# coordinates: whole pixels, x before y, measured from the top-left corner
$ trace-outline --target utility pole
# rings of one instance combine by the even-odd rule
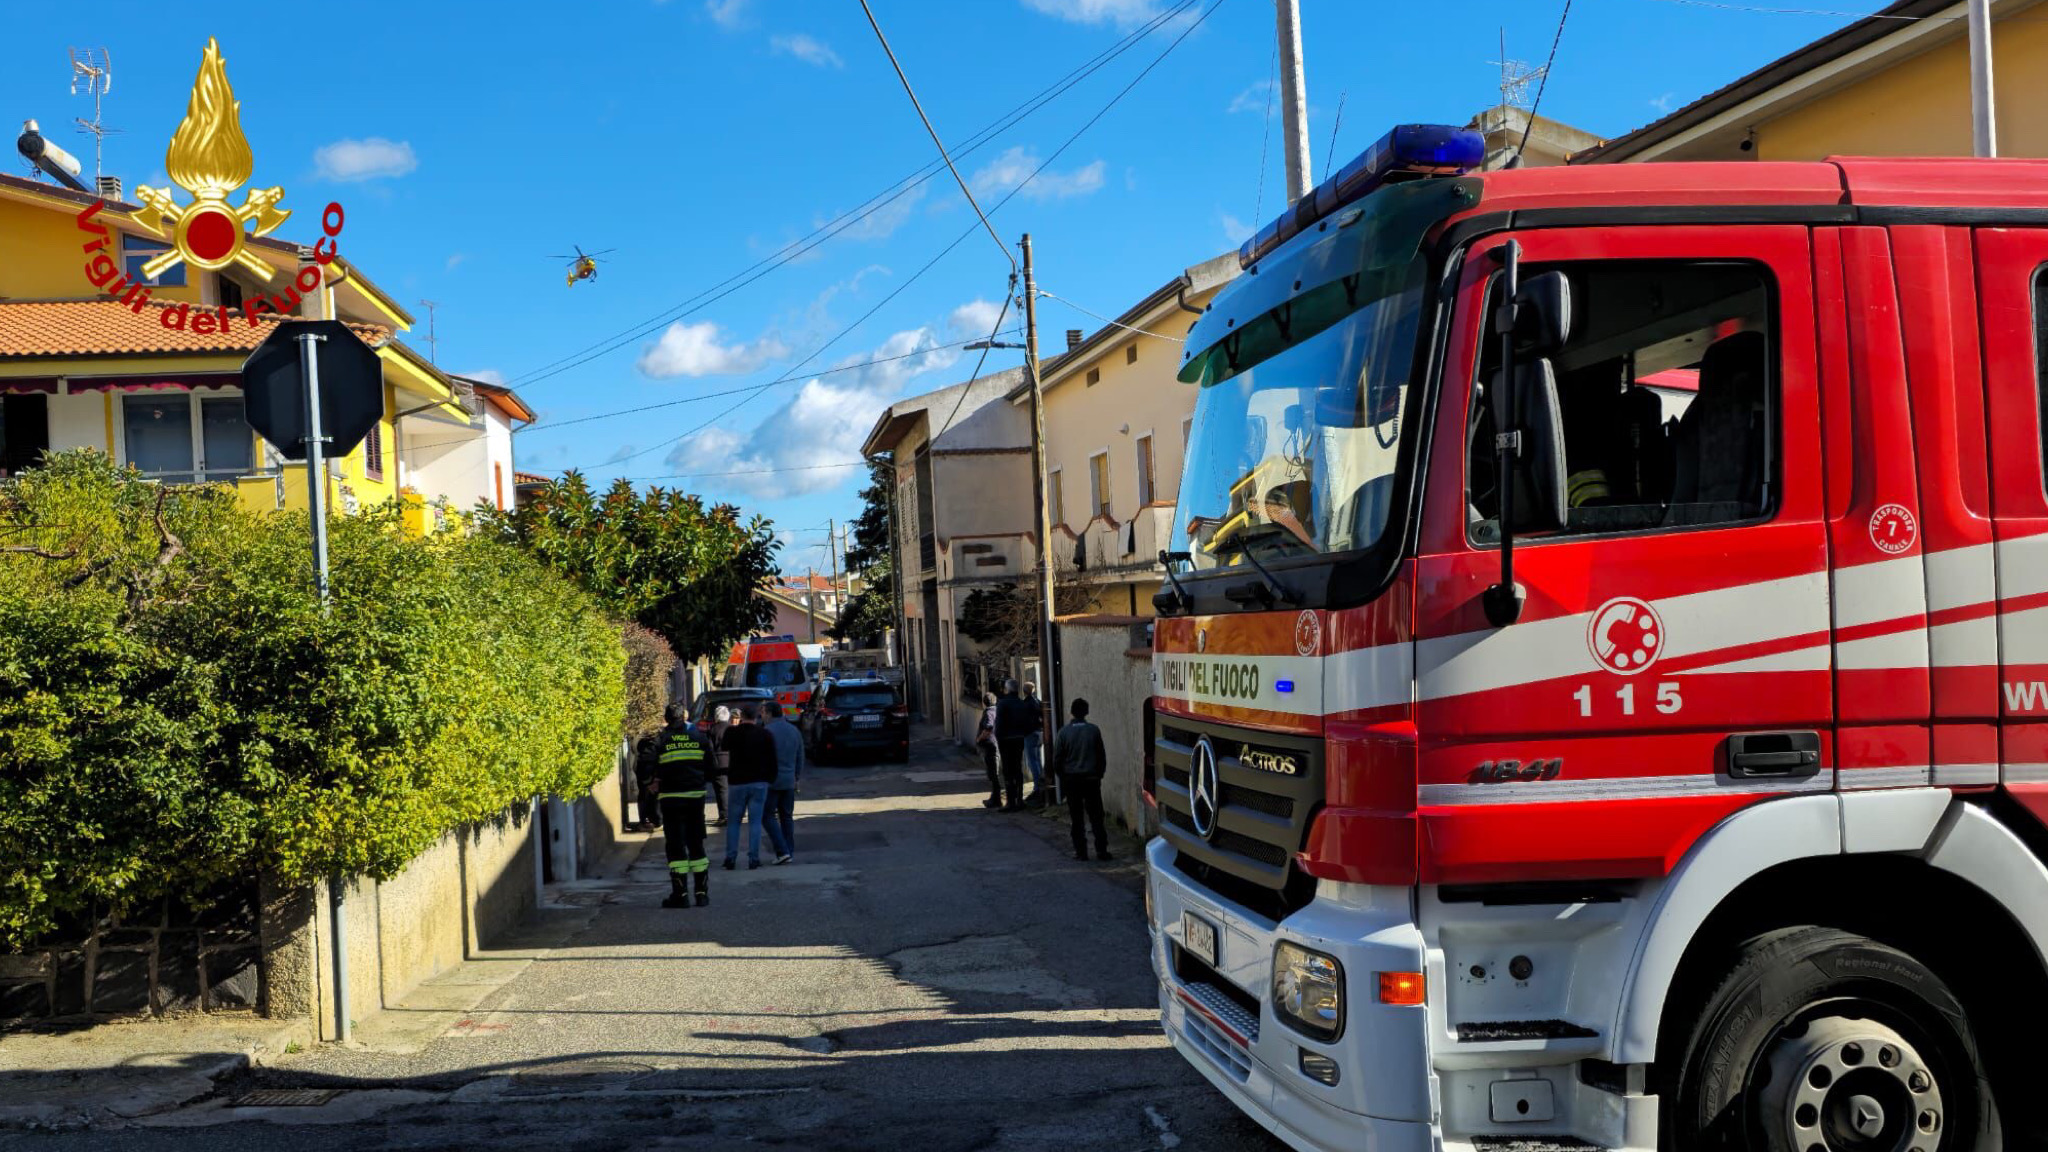
[[[1982,158],[1995,157],[1997,153],[1991,34],[1990,0],[1967,0],[1967,10],[1973,138],[1973,155]]]
[[[1055,717],[1061,715],[1060,682],[1053,620],[1055,609],[1052,539],[1047,492],[1042,382],[1040,372],[1035,302],[1036,298],[1032,243],[1029,233],[1022,236],[1022,272],[1026,326],[1026,368],[1030,390],[1033,496],[1038,539],[1038,578],[1042,688],[1045,701]]]
[[[815,579],[815,566],[810,566],[807,570],[807,579],[804,599],[809,620],[809,642],[815,644],[818,636]]]
[[[1309,192],[1311,168],[1298,0],[1275,0],[1279,55],[1280,97],[1283,119],[1283,143],[1289,204],[1298,201]]]
[[[835,616],[835,626],[844,612],[845,598],[840,587],[839,540],[836,520],[828,519],[828,547],[831,558],[832,605]]]

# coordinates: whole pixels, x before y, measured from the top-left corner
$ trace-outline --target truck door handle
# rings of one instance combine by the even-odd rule
[[[1727,775],[1736,778],[1802,779],[1817,776],[1820,766],[1820,737],[1814,730],[1732,734],[1727,739]]]

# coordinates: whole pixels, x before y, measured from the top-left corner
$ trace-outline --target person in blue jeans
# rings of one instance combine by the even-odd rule
[[[799,730],[784,717],[781,705],[768,701],[761,707],[768,718],[764,726],[774,743],[777,760],[777,773],[768,791],[766,823],[777,852],[775,865],[792,863],[794,847],[793,815],[797,787],[804,764],[803,740]]]
[[[725,734],[723,748],[728,754],[729,821],[725,828],[724,869],[732,871],[736,866],[739,832],[743,820],[749,831],[749,869],[761,867],[760,846],[765,807],[769,788],[775,778],[777,766],[775,744],[772,737],[760,724],[755,708],[751,705],[742,708],[733,725]],[[771,825],[768,830],[772,847],[778,856],[784,854],[778,830]]]

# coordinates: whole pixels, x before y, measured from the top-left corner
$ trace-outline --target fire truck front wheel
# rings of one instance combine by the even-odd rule
[[[1957,998],[1934,972],[1905,952],[1859,935],[1830,928],[1803,926],[1767,932],[1740,945],[1728,975],[1707,999],[1693,1025],[1666,1109],[1666,1146],[1681,1152],[1719,1152],[1756,1149],[1771,1152],[1995,1152],[2002,1146],[1997,1115],[1973,1031]]]

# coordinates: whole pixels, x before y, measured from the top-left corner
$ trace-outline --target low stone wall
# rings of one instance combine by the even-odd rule
[[[25,953],[0,953],[0,1026],[251,1008],[275,1018],[313,1017],[320,1039],[334,1039],[334,936],[328,883],[290,889],[254,883],[233,888],[205,908],[188,908],[170,900],[123,919],[102,916],[57,933]],[[542,882],[534,804],[516,806],[496,820],[447,834],[388,882],[355,879],[343,890],[350,1015],[357,1020],[396,1003],[424,981],[478,953],[524,922],[534,912]],[[614,771],[564,808],[581,875],[593,874],[623,847],[630,760],[622,756]]]

